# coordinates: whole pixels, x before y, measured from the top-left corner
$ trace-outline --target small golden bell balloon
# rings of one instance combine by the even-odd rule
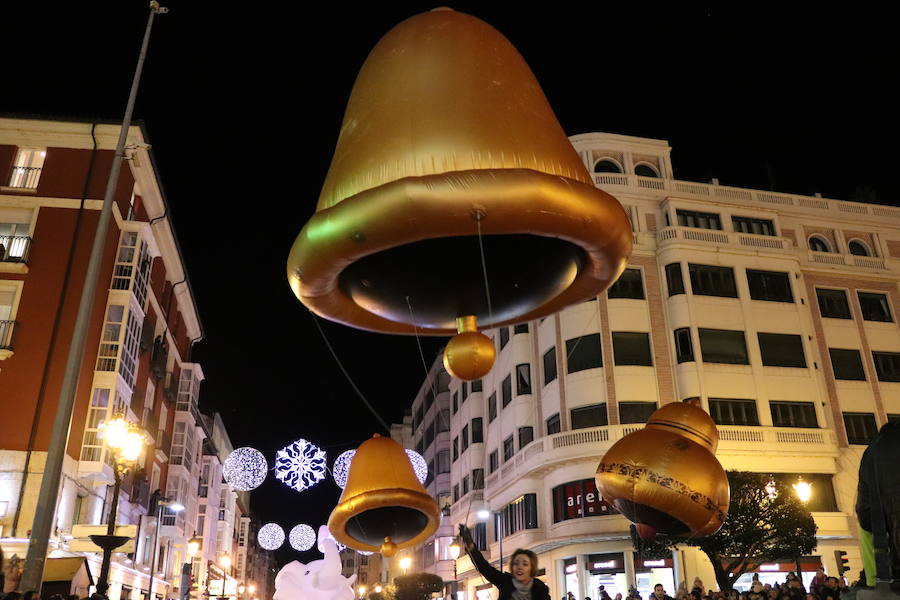
[[[631,228],[625,210],[613,197],[598,188],[556,118],[535,77],[521,55],[499,31],[475,17],[451,10],[434,10],[407,19],[385,35],[367,57],[352,90],[332,160],[314,214],[297,237],[288,258],[287,275],[294,294],[317,315],[361,329],[400,334],[450,335],[457,333],[456,319],[469,314],[491,328],[539,318],[600,293],[616,280],[625,267],[632,248]],[[476,366],[465,367],[452,358],[448,362],[461,373],[483,372],[484,343],[468,341],[465,354],[478,358]],[[485,269],[489,278],[490,298],[486,297]]]
[[[690,403],[670,403],[660,408],[651,415],[645,428],[627,435],[613,445],[600,461],[595,478],[597,487],[604,499],[612,504],[638,527],[640,537],[653,537],[657,532],[675,536],[701,537],[717,532],[727,516],[730,493],[726,474],[714,453],[718,443],[718,432],[714,422],[704,410]]]
[[[477,331],[477,322],[474,316],[462,317],[457,320],[459,333],[451,339],[444,350],[443,363],[446,370],[453,376],[459,379],[469,381],[479,379],[486,375],[493,365],[496,357],[496,352],[493,341],[483,334]]]
[[[426,491],[416,476],[406,451],[394,440],[376,434],[358,448],[352,460],[345,488],[338,504],[333,510],[328,521],[328,528],[335,540],[355,550],[377,552],[390,556],[399,549],[420,544],[436,532],[440,521],[440,511],[436,502]]]

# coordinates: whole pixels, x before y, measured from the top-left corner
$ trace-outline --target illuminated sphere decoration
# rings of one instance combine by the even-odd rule
[[[342,489],[346,488],[347,479],[352,459],[356,451],[354,448],[339,455],[335,460],[332,467],[332,475],[337,485]]]
[[[409,458],[416,476],[420,483],[424,484],[428,474],[428,467],[424,458],[417,452],[410,449],[406,449],[406,453]]]
[[[276,477],[289,487],[299,492],[303,491],[315,485],[325,477],[327,468],[325,451],[305,439],[300,439],[277,452],[274,470]]]
[[[304,551],[311,549],[316,541],[316,535],[314,530],[309,525],[301,524],[294,527],[289,534],[289,540],[290,544],[295,550]]]
[[[352,460],[357,450],[348,450],[340,455],[335,461],[332,470],[332,475],[336,483],[341,489],[345,489]],[[428,474],[428,467],[424,458],[417,452],[407,448],[405,451],[412,465],[416,476],[420,483],[424,484]]]
[[[285,540],[285,534],[283,528],[274,523],[270,523],[261,527],[257,535],[257,540],[260,547],[270,551],[276,550],[282,546]]]
[[[226,459],[223,466],[223,475],[226,482],[232,487],[240,491],[250,491],[261,485],[267,476],[268,464],[263,454],[257,450],[249,447],[242,447],[233,451]]]

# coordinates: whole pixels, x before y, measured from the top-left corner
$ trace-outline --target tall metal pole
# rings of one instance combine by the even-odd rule
[[[20,584],[23,590],[40,590],[52,526],[56,516],[56,508],[78,380],[78,374],[83,358],[85,340],[112,208],[112,204],[120,173],[126,139],[130,126],[139,83],[155,14],[168,12],[154,0],[150,4],[150,12],[107,184],[103,204],[94,239],[67,360],[44,471],[39,492],[23,574]]]
[[[149,585],[148,600],[155,600],[153,593],[154,591],[154,583],[156,571],[157,559],[156,555],[158,547],[161,524],[161,519],[165,498],[161,496],[159,488],[153,493],[158,496],[157,505],[157,518],[154,539],[153,547],[150,558],[151,562],[150,569],[150,578]]]
[[[107,538],[115,535],[118,508],[121,485],[121,478],[117,461],[113,466],[115,479],[107,529]],[[105,595],[109,587],[109,574],[111,566],[111,561],[113,549],[112,545],[106,545],[104,549],[100,575],[96,587],[99,593]]]

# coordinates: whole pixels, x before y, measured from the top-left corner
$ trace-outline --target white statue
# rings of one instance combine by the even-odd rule
[[[356,575],[346,578],[341,575],[342,565],[337,547],[330,535],[326,525],[319,528],[318,537],[318,550],[324,554],[324,559],[314,561],[306,565],[297,561],[293,561],[280,570],[275,581],[276,591],[272,600],[354,600],[353,585],[356,579]]]

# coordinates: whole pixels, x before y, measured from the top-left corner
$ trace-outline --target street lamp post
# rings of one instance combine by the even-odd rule
[[[403,571],[404,577],[407,573],[407,571],[411,565],[412,560],[409,556],[405,556],[399,560],[399,565]]]
[[[113,454],[113,464],[114,484],[106,535],[91,535],[90,539],[104,550],[100,576],[96,586],[99,593],[105,596],[109,586],[109,575],[113,550],[125,544],[129,538],[115,535],[116,522],[121,484],[121,476],[134,466],[143,451],[146,441],[146,434],[136,425],[128,422],[120,415],[110,421],[101,423],[100,428],[108,451]]]
[[[129,95],[106,186],[103,203],[94,237],[68,353],[42,479],[31,529],[31,534],[22,577],[20,584],[23,589],[40,591],[49,542],[55,516],[62,475],[62,470],[71,424],[79,373],[81,368],[90,317],[92,310],[114,198],[125,153],[125,145],[132,118],[138,88],[155,16],[168,11],[155,0],[150,2],[150,11]]]
[[[451,599],[456,600],[458,591],[458,585],[457,560],[461,552],[461,546],[455,537],[448,549],[451,558],[453,562],[453,580],[451,586]]]
[[[219,560],[219,564],[222,569],[222,590],[220,598],[223,600],[227,600],[227,596],[225,590],[227,579],[227,572],[230,568],[232,564],[231,558],[228,554],[224,554]]]
[[[153,501],[156,500],[157,521],[153,547],[150,558],[151,562],[150,569],[150,578],[148,595],[150,600],[155,600],[153,595],[156,570],[156,555],[159,541],[163,508],[168,508],[174,512],[181,512],[185,507],[181,504],[175,501],[171,501],[166,498],[159,499],[162,492],[158,489],[153,492],[150,504],[153,505]]]

